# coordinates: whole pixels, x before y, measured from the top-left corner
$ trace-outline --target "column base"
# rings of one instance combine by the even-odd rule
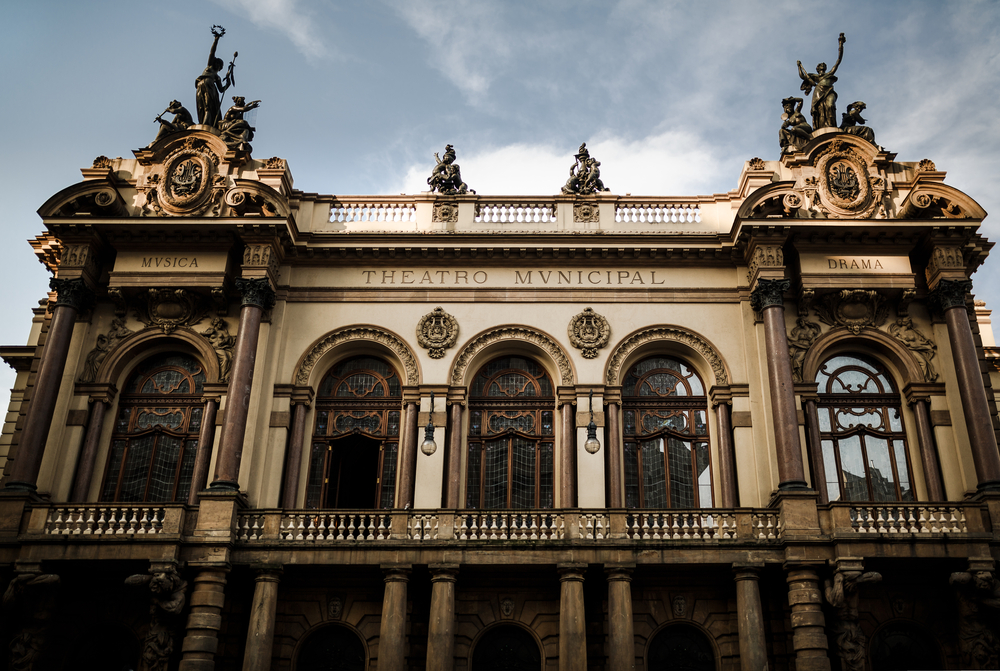
[[[234,493],[239,491],[239,483],[234,481],[227,481],[219,480],[211,483],[206,491],[217,492],[230,492]]]
[[[976,497],[985,494],[995,494],[1000,493],[1000,481],[996,480],[992,481],[981,482],[977,486]]]
[[[5,485],[2,491],[4,493],[13,493],[21,495],[27,493],[34,494],[37,490],[37,485],[29,482],[15,481],[8,481]]]
[[[793,481],[787,481],[779,484],[779,491],[812,491],[806,481],[795,480]]]

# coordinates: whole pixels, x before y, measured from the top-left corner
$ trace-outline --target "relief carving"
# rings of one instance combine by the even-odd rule
[[[936,171],[936,166],[934,162],[929,159],[923,159],[917,164],[916,172],[931,172]]]
[[[117,347],[121,340],[134,333],[131,329],[128,329],[122,319],[117,318],[112,321],[107,334],[98,334],[96,345],[88,354],[85,361],[84,371],[80,378],[80,382],[89,383],[95,380],[100,366],[111,352]]]
[[[1000,583],[991,571],[966,571],[952,573],[949,581],[954,588],[958,604],[959,619],[958,624],[962,668],[975,669],[993,669],[1000,668],[1000,636],[996,633],[1000,614]]]
[[[412,386],[420,383],[415,357],[405,343],[393,334],[375,327],[351,327],[330,334],[321,340],[311,349],[302,362],[296,375],[296,385],[307,385],[312,371],[316,364],[322,356],[334,348],[346,342],[361,340],[379,343],[386,347],[396,355],[403,366],[406,376],[406,385]]]
[[[187,584],[172,565],[167,567],[150,569],[149,573],[132,575],[124,581],[129,587],[148,587],[150,598],[150,625],[143,645],[142,656],[143,667],[149,671],[166,671],[175,646],[176,635],[182,623],[181,617],[186,601],[185,591]]]
[[[932,251],[926,270],[926,275],[929,281],[936,274],[943,270],[958,270],[964,273],[965,267],[965,263],[961,248],[953,246],[935,246]]]
[[[870,176],[868,160],[854,149],[849,143],[842,140],[836,140],[817,157],[814,176],[808,178],[802,183],[806,197],[818,214],[832,218],[862,218],[883,217],[885,212],[883,198],[887,188],[886,180],[879,175]]]
[[[931,363],[936,353],[936,344],[919,332],[913,324],[911,318],[907,316],[901,316],[888,329],[890,334],[905,345],[909,350],[915,354],[924,376],[925,382],[933,382],[937,380],[938,376]]]
[[[571,319],[568,328],[568,333],[571,344],[576,348],[582,350],[582,357],[592,359],[598,356],[598,349],[604,348],[608,344],[611,332],[610,326],[606,318],[596,312],[588,306],[582,313],[578,314]]]
[[[514,608],[514,603],[513,599],[509,597],[506,597],[500,600],[500,610],[502,618],[508,619],[513,616]]]
[[[144,215],[165,216],[195,215],[202,214],[211,209],[211,214],[217,215],[226,182],[225,176],[216,174],[220,159],[208,146],[205,141],[188,138],[164,159],[162,172],[148,175],[143,186],[138,190],[145,193],[145,200],[142,210]]]
[[[773,245],[758,245],[755,248],[748,261],[749,269],[749,276],[752,278],[761,267],[784,267],[783,250],[781,246]]]
[[[575,223],[599,223],[599,209],[598,205],[587,203],[574,204],[573,210]]]
[[[494,343],[507,340],[513,340],[531,343],[539,347],[551,357],[560,372],[561,385],[568,385],[575,384],[575,378],[568,358],[559,345],[548,336],[542,333],[529,328],[512,326],[499,328],[484,334],[469,343],[457,358],[453,371],[451,385],[460,387],[465,379],[466,369],[474,357],[485,348]]]
[[[457,204],[451,203],[435,203],[433,208],[432,217],[432,222],[456,223],[458,220],[458,208]]]
[[[844,326],[857,336],[865,328],[872,327],[877,328],[885,322],[888,314],[888,306],[884,297],[874,290],[852,290],[846,289],[839,292],[826,295],[813,307],[822,322],[832,326]]]
[[[113,160],[103,155],[100,155],[93,160],[92,168],[99,169],[113,169]]]
[[[3,596],[2,603],[4,619],[12,622],[15,629],[9,643],[10,656],[8,668],[12,671],[32,671],[42,656],[50,624],[55,613],[60,577],[55,574],[31,573],[20,573],[13,578]]]
[[[343,601],[339,596],[331,597],[328,603],[328,619],[339,620],[343,611]]]
[[[219,316],[212,320],[209,328],[200,333],[206,338],[215,350],[219,363],[220,372],[219,377],[219,382],[228,382],[231,373],[233,356],[235,344],[235,338],[229,334],[227,322]]]
[[[796,325],[792,330],[788,339],[789,347],[789,355],[791,359],[793,382],[803,382],[803,365],[807,352],[821,332],[821,326],[817,323],[808,321],[805,317],[799,316],[796,321]]]
[[[56,306],[68,306],[82,312],[90,308],[94,301],[94,294],[82,279],[65,279],[51,278],[49,282],[50,289],[57,292]]]
[[[774,306],[784,307],[784,292],[789,290],[791,283],[789,280],[779,280],[759,279],[756,288],[751,292],[750,299],[750,306],[756,312],[761,312],[766,308]]]
[[[265,160],[264,163],[264,169],[270,169],[281,170],[285,169],[286,163],[284,159],[277,157],[272,157]]]
[[[612,386],[620,384],[621,367],[631,353],[645,343],[664,340],[684,344],[699,353],[710,366],[715,377],[715,382],[708,385],[729,385],[728,375],[721,358],[712,346],[696,334],[678,328],[664,327],[655,327],[636,333],[620,344],[609,359],[608,370],[606,378],[606,384]]]
[[[457,339],[459,328],[457,320],[440,307],[436,307],[432,312],[425,315],[419,320],[416,330],[417,339],[420,346],[429,350],[429,356],[434,359],[444,358],[445,350],[454,345]]]
[[[271,244],[262,244],[260,245],[247,245],[244,251],[243,258],[243,267],[265,267],[276,273],[279,265],[278,259]]]
[[[940,311],[944,311],[954,307],[966,307],[966,295],[972,290],[972,282],[969,280],[941,280],[933,291],[928,296],[929,303]]]
[[[136,318],[148,327],[159,327],[163,333],[169,335],[178,327],[194,325],[202,319],[207,311],[198,296],[183,289],[172,290],[163,288],[159,289],[152,288],[147,291],[145,303],[133,310]]]
[[[835,574],[833,580],[826,580],[824,593],[827,600],[836,612],[832,629],[844,671],[866,671],[867,641],[860,625],[858,589],[861,584],[881,582],[882,576],[876,572],[864,572],[854,569],[852,564],[851,570],[838,569]]]
[[[760,157],[755,157],[749,160],[749,169],[754,170],[762,170],[766,169],[765,162]]]

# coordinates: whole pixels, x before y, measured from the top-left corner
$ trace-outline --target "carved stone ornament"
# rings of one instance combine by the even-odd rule
[[[588,195],[610,191],[604,185],[600,177],[600,162],[591,157],[585,143],[582,143],[575,157],[575,163],[570,167],[569,178],[560,191],[564,194]]]
[[[814,305],[814,309],[822,322],[835,327],[843,326],[856,335],[866,328],[876,328],[884,324],[888,315],[888,305],[884,296],[873,290],[852,290],[846,289],[839,292],[826,295]]]
[[[339,345],[353,341],[367,341],[377,343],[386,347],[395,354],[404,369],[406,380],[405,384],[411,386],[420,384],[419,375],[415,358],[407,345],[394,334],[375,327],[351,327],[331,333],[315,344],[300,364],[296,377],[296,385],[307,385],[312,371],[316,364],[322,356]]]
[[[996,632],[995,622],[1000,613],[1000,583],[991,571],[964,571],[952,573],[950,577],[950,583],[954,589],[958,605],[958,628],[961,657],[961,669],[1000,669],[1000,636]]]
[[[458,220],[458,205],[454,203],[435,203],[433,208],[432,217],[432,222],[456,223]]]
[[[57,611],[57,599],[61,581],[59,575],[33,572],[15,574],[3,595],[2,606],[4,620],[10,623],[12,631],[5,632],[9,645],[10,656],[7,668],[13,671],[31,671],[41,666],[37,664],[43,655],[52,621]]]
[[[338,596],[334,596],[329,599],[328,606],[328,615],[329,619],[336,620],[340,620],[343,610],[343,600]]]
[[[229,333],[227,322],[222,317],[217,317],[212,320],[210,327],[200,333],[209,341],[215,351],[218,359],[220,372],[219,377],[219,382],[228,382],[231,373],[235,342],[235,337]]]
[[[114,350],[123,339],[135,332],[125,326],[124,320],[117,318],[112,321],[107,334],[98,334],[96,345],[88,354],[85,361],[84,371],[80,378],[80,382],[89,383],[95,380],[100,367],[109,354]]]
[[[275,254],[271,244],[260,244],[256,245],[247,245],[244,251],[242,263],[243,267],[265,267],[276,273],[279,265],[276,253]]]
[[[966,295],[972,290],[972,282],[969,280],[941,280],[933,291],[928,295],[928,300],[931,305],[942,312],[954,307],[966,308]]]
[[[421,347],[429,350],[429,356],[434,359],[444,358],[445,350],[454,345],[457,339],[459,328],[457,320],[440,307],[436,307],[432,312],[425,315],[418,322],[416,332],[418,343]]]
[[[578,203],[573,205],[574,223],[599,223],[600,219],[599,214],[599,208],[596,204],[590,203]]]
[[[202,319],[207,311],[207,307],[203,303],[198,295],[189,292],[183,289],[162,289],[150,288],[147,293],[145,301],[138,307],[134,311],[136,318],[148,327],[159,327],[164,334],[170,334],[178,327],[194,325]]]
[[[749,270],[749,277],[752,279],[760,267],[779,268],[784,267],[783,250],[781,246],[775,245],[758,245],[754,249],[748,262]]]
[[[881,574],[874,572],[864,572],[853,568],[859,564],[852,562],[849,570],[838,569],[832,580],[826,580],[824,594],[829,604],[833,607],[835,615],[831,626],[834,641],[839,653],[844,671],[865,671],[867,656],[867,639],[860,626],[859,607],[859,588],[860,584],[880,582],[882,578]]]
[[[461,386],[464,382],[467,368],[477,354],[490,345],[504,341],[517,341],[529,343],[535,345],[544,351],[555,364],[560,374],[560,384],[564,386],[575,384],[575,377],[568,357],[559,344],[543,333],[527,327],[519,326],[509,326],[495,329],[479,336],[467,345],[458,356],[452,374],[451,386]]]
[[[937,380],[938,376],[931,362],[936,353],[936,344],[917,330],[909,316],[898,318],[888,329],[890,334],[905,345],[916,356],[926,382],[933,382]]]
[[[284,159],[277,157],[272,157],[265,160],[264,163],[264,168],[271,170],[281,170],[285,169],[286,163]]]
[[[698,335],[679,328],[667,327],[654,327],[634,334],[619,345],[609,359],[606,380],[606,384],[610,386],[616,386],[620,384],[620,377],[622,365],[637,348],[647,343],[652,342],[668,341],[680,343],[689,347],[700,354],[711,368],[715,377],[715,381],[707,386],[718,385],[724,386],[729,384],[728,374],[721,358],[717,351],[707,342]]]
[[[99,275],[99,268],[95,258],[94,250],[90,244],[77,244],[75,245],[65,245],[61,251],[59,268],[64,269],[81,269],[93,276]]]
[[[608,344],[611,332],[610,326],[606,318],[596,312],[588,306],[582,313],[578,314],[571,319],[568,328],[568,333],[571,344],[576,348],[582,350],[582,357],[592,359],[598,356],[598,349],[604,348]]]
[[[886,182],[881,176],[870,176],[868,161],[848,143],[837,139],[823,152],[819,155],[815,167],[817,179],[815,183],[805,185],[807,197],[812,190],[812,204],[820,212],[831,218],[871,218],[877,214],[886,190]]]
[[[501,616],[506,619],[512,618],[514,610],[514,602],[512,598],[508,597],[504,597],[500,602],[500,608]]]
[[[92,167],[96,169],[113,169],[113,160],[103,155],[100,155],[94,159]]]
[[[765,170],[766,166],[764,160],[758,157],[755,157],[749,160],[749,170]]]
[[[921,160],[918,164],[916,168],[916,172],[933,172],[937,170],[935,163],[931,160],[926,158]]]
[[[687,603],[686,598],[682,595],[677,595],[671,602],[671,607],[674,617],[678,618],[682,618],[686,617],[687,607]]]
[[[52,278],[49,283],[50,289],[57,292],[56,307],[63,306],[71,307],[80,312],[87,310],[93,304],[94,294],[82,279],[64,279]]]
[[[262,195],[247,189],[232,188],[225,193],[224,201],[231,209],[233,215],[242,217],[249,215],[263,217],[279,217],[278,207]]]
[[[235,288],[242,294],[242,306],[254,306],[266,310],[270,309],[274,304],[275,300],[275,293],[271,287],[270,282],[267,278],[251,279],[245,279],[239,278],[234,281]]]
[[[760,279],[757,283],[757,287],[751,292],[750,299],[751,308],[756,312],[762,312],[766,307],[779,306],[783,307],[784,303],[783,293],[789,290],[791,284],[789,280],[778,280]]]
[[[148,574],[135,574],[126,579],[125,584],[131,587],[148,587],[150,599],[150,623],[143,647],[142,659],[148,671],[167,671],[168,663],[174,652],[177,635],[183,623],[182,615],[186,601],[187,582],[182,579],[174,566],[151,568]]]
[[[817,323],[809,321],[801,316],[797,318],[796,325],[792,330],[788,339],[789,351],[792,367],[793,382],[803,382],[803,365],[807,352],[821,332],[821,326]]]
[[[427,181],[431,192],[436,192],[446,195],[463,195],[471,192],[475,194],[462,179],[459,165],[455,163],[456,155],[453,145],[449,144],[445,147],[443,159],[435,152],[436,165]]]
[[[947,270],[965,271],[965,263],[963,254],[961,248],[954,246],[935,246],[932,251],[928,263],[926,271],[926,275],[929,281],[939,272]]]
[[[218,216],[226,181],[225,177],[216,173],[220,159],[208,146],[206,141],[189,137],[164,159],[162,172],[148,175],[143,189],[146,194],[146,201],[143,207],[143,214],[155,216],[188,216],[206,213],[211,208],[211,216]]]

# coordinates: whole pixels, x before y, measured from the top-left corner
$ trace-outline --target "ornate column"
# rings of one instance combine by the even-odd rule
[[[419,396],[414,400],[405,400],[405,412],[403,432],[399,456],[399,490],[396,497],[396,507],[401,509],[412,508],[414,498],[417,454]]]
[[[827,654],[828,644],[825,628],[825,620],[822,608],[822,593],[818,576],[816,570],[808,565],[788,564],[786,568],[789,588],[789,604],[791,608],[792,643],[796,659],[796,670],[801,671],[830,671],[831,667]]]
[[[607,401],[607,425],[605,458],[606,462],[606,478],[607,504],[608,508],[623,508],[625,504],[622,483],[622,475],[623,471],[622,456],[621,429],[620,388],[613,390],[609,387],[605,391]]]
[[[243,671],[269,671],[272,666],[272,655],[278,588],[282,571],[280,566],[262,566],[257,567],[254,595],[250,616],[251,618],[244,655]]]
[[[463,407],[461,402],[456,401],[451,404],[449,412],[448,441],[448,450],[445,468],[444,481],[445,490],[443,500],[445,509],[457,509],[462,506],[460,501],[461,471],[461,462],[463,438],[462,423]]]
[[[797,490],[808,489],[805,479],[798,430],[798,422],[795,402],[793,381],[785,325],[783,293],[789,289],[790,281],[781,279],[758,279],[756,287],[751,294],[751,307],[763,315],[769,387],[779,474],[779,490]]]
[[[409,567],[383,567],[385,575],[385,588],[381,619],[378,649],[378,668],[382,671],[406,671],[405,647],[406,643],[407,599],[407,587],[410,571]]]
[[[635,671],[635,648],[631,590],[630,591],[632,567],[618,566],[606,566],[608,585],[609,652],[608,665],[609,671]]]
[[[978,480],[978,492],[1000,492],[1000,456],[978,358],[972,333],[965,301],[966,293],[971,290],[972,284],[969,280],[939,279],[929,298],[944,314],[948,330],[962,405]]]
[[[880,582],[882,577],[878,572],[863,572],[863,558],[855,557],[837,557],[835,574],[832,580],[827,580],[824,592],[825,597],[835,611],[831,628],[834,644],[837,648],[843,671],[864,671],[868,668],[867,659],[867,639],[860,625],[859,604],[859,585],[866,583]]]
[[[455,595],[455,584],[457,579],[458,565],[430,565],[432,588],[428,637],[426,667],[427,671],[452,671],[454,664]]]
[[[723,508],[734,508],[739,506],[735,452],[731,418],[732,393],[728,387],[723,388],[713,387],[710,391],[712,405],[716,410],[718,433],[719,469],[721,488],[719,505]]]
[[[194,580],[194,586],[190,599],[191,608],[188,618],[185,637],[182,646],[182,656],[178,669],[182,671],[214,671],[215,663],[215,655],[218,645],[218,633],[221,628],[222,612],[225,601],[224,589],[229,568],[225,566],[211,566],[201,570]]]
[[[201,428],[199,433],[197,450],[188,499],[188,505],[198,505],[200,493],[206,488],[214,442],[217,417],[217,412],[221,398],[220,394],[226,388],[218,389],[213,388],[220,385],[206,385]]]
[[[92,303],[93,295],[83,278],[73,279],[50,279],[50,288],[57,292],[57,297],[41,358],[37,376],[18,445],[5,487],[7,491],[19,491],[34,492],[37,488],[37,478],[50,428],[77,315]]]
[[[72,490],[70,500],[74,502],[85,502],[89,494],[101,439],[101,434],[106,411],[117,392],[117,388],[113,384],[105,385],[87,385],[92,387],[89,400],[90,404],[90,411],[85,435]]]
[[[292,422],[285,462],[281,504],[283,509],[294,509],[298,507],[298,493],[303,450],[305,441],[307,412],[313,398],[313,391],[311,387],[297,387],[292,390],[291,402],[292,406]]]
[[[235,279],[235,286],[243,295],[242,307],[233,358],[233,363],[227,397],[227,402],[214,481],[211,486],[212,490],[239,491],[238,477],[248,416],[260,327],[263,312],[274,304],[275,295],[268,278],[254,279]]]
[[[737,609],[740,657],[740,666],[743,671],[759,671],[768,669],[768,663],[763,614],[759,590],[759,577],[763,565],[737,565],[733,568],[737,594]]]
[[[568,393],[566,399],[562,401],[561,418],[560,475],[560,508],[575,508],[577,503],[576,437],[575,412]],[[571,387],[569,393],[573,393]]]
[[[904,389],[904,393],[907,403],[912,407],[916,423],[917,435],[927,490],[928,501],[946,501],[947,497],[945,492],[933,429],[930,417],[930,396],[925,385],[911,384]]]
[[[560,575],[561,589],[559,635],[559,671],[587,671],[587,661],[585,621],[585,611],[583,591],[585,564],[561,564],[557,567]]]

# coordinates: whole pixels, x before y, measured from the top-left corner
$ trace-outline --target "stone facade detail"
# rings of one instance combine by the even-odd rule
[[[116,349],[121,341],[135,332],[125,326],[124,320],[117,318],[112,321],[107,334],[98,334],[96,345],[88,354],[85,361],[84,371],[80,378],[80,382],[87,383],[95,381],[98,372],[102,364],[109,354]]]
[[[598,357],[598,350],[606,346],[610,340],[611,329],[607,319],[589,307],[571,319],[568,328],[568,334],[571,344],[576,348],[582,350],[582,357],[589,359]]]
[[[149,173],[141,190],[146,194],[141,213],[148,216],[193,216],[200,215],[219,216],[223,196],[228,180],[217,172],[221,157],[212,151],[204,140],[188,137],[163,160],[161,172]]]
[[[94,304],[94,294],[82,279],[65,279],[51,278],[49,284],[51,289],[57,293],[56,306],[67,306],[72,307],[82,313]]]
[[[201,321],[207,311],[207,307],[198,295],[183,289],[150,288],[146,293],[144,301],[140,301],[140,305],[133,310],[137,319],[148,327],[156,327],[161,329],[164,334],[169,334],[179,327],[189,327]]]
[[[267,311],[274,305],[275,299],[275,294],[267,278],[260,278],[258,279],[237,279],[233,282],[236,288],[242,295],[242,306],[255,306]]]
[[[425,315],[419,320],[416,330],[418,344],[422,347],[429,350],[429,356],[434,359],[444,358],[445,350],[455,345],[459,331],[458,323],[455,317],[446,312],[440,307],[436,307],[432,312]]]
[[[126,579],[126,585],[137,588],[144,587],[148,589],[150,598],[148,631],[143,644],[142,659],[145,664],[144,668],[150,671],[166,671],[168,663],[174,652],[177,635],[183,620],[182,616],[186,602],[187,582],[182,579],[174,566],[152,568],[148,574],[136,574]]]
[[[412,386],[420,383],[419,374],[415,357],[406,344],[392,333],[375,327],[352,327],[333,332],[317,342],[307,354],[298,368],[296,375],[296,385],[307,385],[312,371],[316,364],[322,356],[334,348],[342,344],[353,341],[368,341],[377,343],[386,347],[397,356],[404,369],[406,384]]]
[[[456,223],[458,220],[458,206],[456,203],[445,202],[434,204],[432,215],[432,222]]]
[[[789,290],[791,284],[789,280],[778,280],[760,279],[757,283],[757,287],[751,292],[750,299],[751,308],[756,312],[760,312],[767,307],[784,305],[784,293]]]
[[[887,329],[891,335],[902,343],[915,355],[923,373],[925,382],[935,382],[939,377],[931,362],[936,353],[937,345],[931,340],[925,336],[914,326],[911,318],[907,316],[901,316]]]
[[[729,385],[729,377],[722,359],[714,347],[697,334],[679,328],[667,327],[654,327],[634,334],[628,338],[616,348],[609,359],[606,377],[606,385],[615,386],[620,384],[621,371],[622,366],[631,353],[639,347],[647,343],[655,341],[668,341],[680,343],[689,347],[699,353],[705,360],[712,370],[715,377],[714,385]]]
[[[228,382],[232,367],[235,342],[235,337],[230,334],[226,320],[220,317],[216,317],[212,321],[210,327],[201,333],[208,341],[215,351],[219,362],[219,382]]]
[[[817,156],[814,177],[806,180],[803,189],[814,208],[825,216],[831,218],[870,218],[883,215],[880,206],[887,189],[887,183],[882,176],[869,174],[872,169],[867,158],[847,142],[836,140]]]
[[[756,274],[759,268],[765,267],[772,268],[780,268],[784,267],[783,249],[778,245],[758,245],[755,248],[748,261],[749,271],[749,277],[753,278]]]
[[[789,350],[789,355],[791,359],[793,382],[803,382],[803,366],[806,355],[814,342],[821,332],[821,326],[817,323],[809,321],[804,316],[799,316],[788,338]]]
[[[938,310],[943,311],[953,307],[966,307],[966,295],[972,290],[972,282],[969,280],[941,280],[933,291],[929,294],[928,299],[929,303]]]
[[[599,210],[599,206],[595,203],[576,203],[573,205],[574,223],[600,223]]]
[[[867,639],[860,625],[859,602],[859,589],[862,584],[880,582],[882,578],[881,574],[874,572],[863,572],[860,561],[849,561],[839,560],[833,579],[825,582],[824,596],[829,604],[833,607],[835,615],[832,619],[831,632],[841,660],[843,671],[865,671],[867,667]]]
[[[873,290],[852,290],[846,289],[839,292],[823,296],[814,306],[819,319],[830,326],[843,326],[856,335],[866,328],[877,328],[886,322],[889,307],[884,296]]]
[[[466,371],[473,358],[481,351],[488,346],[498,342],[510,340],[526,342],[537,346],[550,356],[559,371],[562,385],[568,385],[575,384],[575,377],[568,357],[559,345],[548,336],[541,332],[528,327],[518,326],[510,326],[495,329],[478,337],[468,344],[458,356],[451,377],[451,383],[454,387],[463,385],[466,377]]]
[[[926,275],[929,280],[942,271],[959,271],[964,273],[965,269],[965,264],[961,248],[954,246],[935,246],[932,251],[926,270]]]

